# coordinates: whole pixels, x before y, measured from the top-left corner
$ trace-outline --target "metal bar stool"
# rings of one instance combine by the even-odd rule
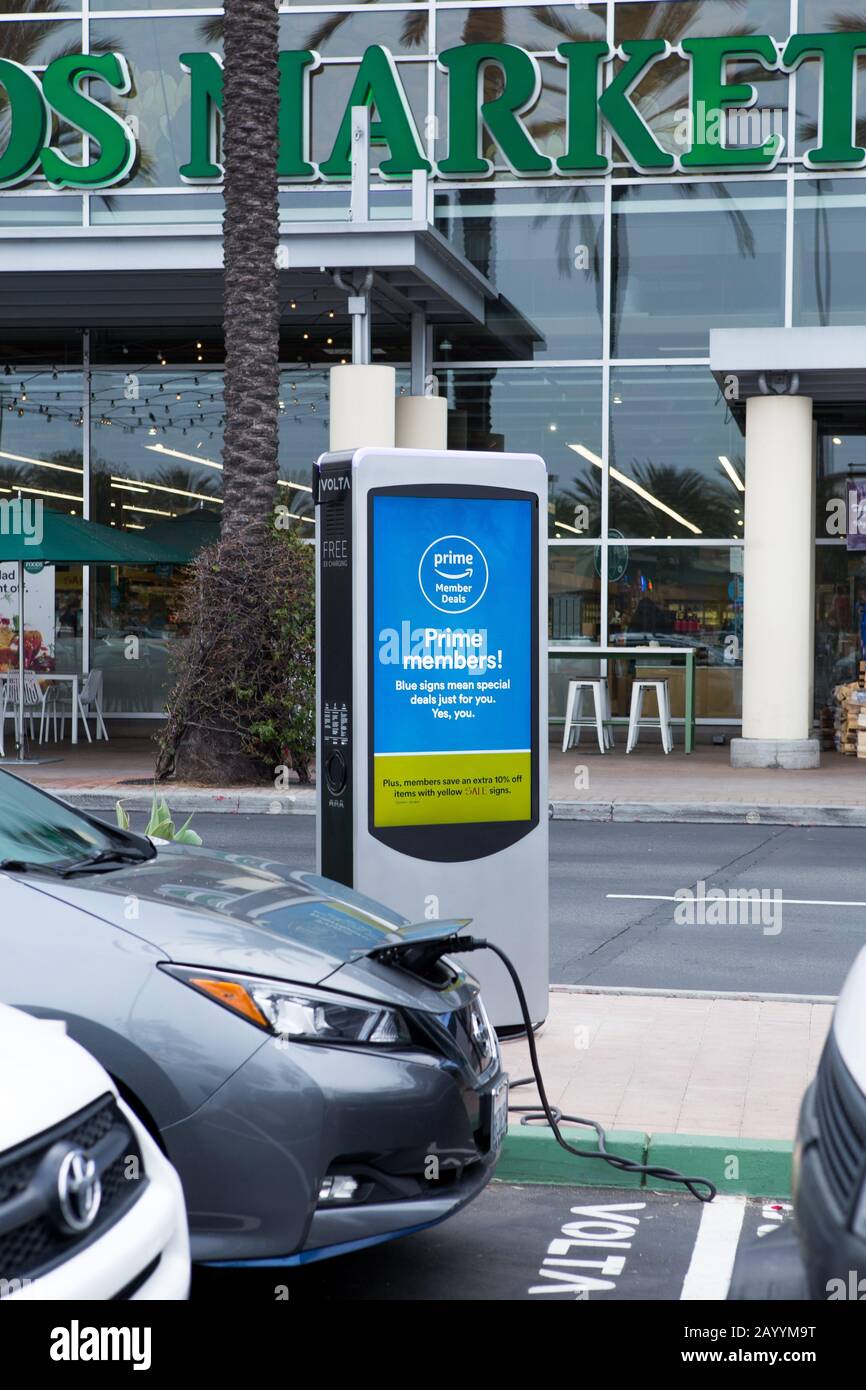
[[[586,724],[595,724],[601,754],[614,746],[613,732],[610,723],[611,718],[608,683],[606,676],[569,681],[562,748],[564,753],[572,744],[572,735],[576,746],[579,742],[581,727]],[[582,714],[583,695],[591,691],[593,697],[594,719],[583,719]]]
[[[651,680],[636,680],[632,686],[627,745],[626,752],[630,754],[637,743],[641,726],[660,728],[663,749],[667,755],[673,750],[673,742],[668,684],[667,679]],[[659,715],[658,719],[643,719],[643,704],[644,696],[647,691],[654,691],[656,695]]]

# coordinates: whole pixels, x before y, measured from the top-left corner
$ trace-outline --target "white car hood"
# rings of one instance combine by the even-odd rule
[[[857,957],[847,977],[838,1000],[833,1022],[834,1035],[843,1059],[862,1092],[866,1095],[866,946]]]
[[[0,1004],[0,1153],[13,1148],[70,1116],[113,1088],[108,1076],[90,1054],[66,1036],[62,1024],[35,1019],[17,1010]]]

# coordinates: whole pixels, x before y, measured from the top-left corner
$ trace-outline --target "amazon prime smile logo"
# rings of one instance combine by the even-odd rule
[[[465,612],[475,607],[483,598],[489,582],[489,571],[486,558],[480,547],[468,537],[457,535],[445,535],[434,540],[422,554],[418,572],[420,588],[427,602],[438,611],[448,613]]]

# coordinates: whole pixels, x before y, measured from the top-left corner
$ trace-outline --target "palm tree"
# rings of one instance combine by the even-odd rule
[[[227,536],[265,525],[273,510],[278,474],[279,336],[280,319],[277,256],[279,239],[278,150],[279,80],[279,15],[273,0],[224,0],[224,268],[225,400],[223,536]]]

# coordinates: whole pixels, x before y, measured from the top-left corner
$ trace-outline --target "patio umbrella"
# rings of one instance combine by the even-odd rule
[[[20,758],[24,757],[25,740],[24,701],[25,646],[24,639],[24,566],[30,564],[176,564],[170,551],[150,539],[147,532],[139,536],[85,519],[40,507],[37,511],[24,513],[22,499],[17,499],[4,504],[0,521],[0,563],[18,563],[18,628],[19,686],[16,725],[16,740]]]

